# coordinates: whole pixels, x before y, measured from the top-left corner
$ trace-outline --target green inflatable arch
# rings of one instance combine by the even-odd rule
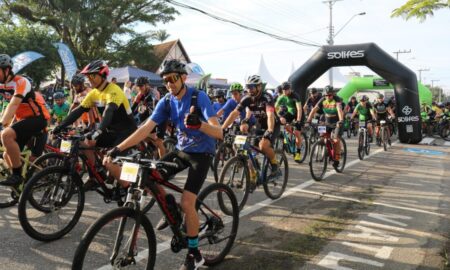
[[[346,103],[354,93],[362,89],[373,90],[378,90],[393,89],[393,85],[389,83],[385,80],[381,78],[377,77],[353,77],[350,82],[345,85],[337,94],[340,98],[341,97]],[[421,105],[424,101],[429,105],[431,105],[432,99],[432,94],[429,88],[428,88],[419,82],[418,83],[419,98]]]

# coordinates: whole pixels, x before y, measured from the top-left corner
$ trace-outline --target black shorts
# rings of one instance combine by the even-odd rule
[[[119,144],[131,135],[134,131],[135,130],[127,130],[129,131],[119,132],[109,132],[107,131],[103,133],[97,138],[96,143],[96,147],[107,148],[111,148],[116,146]]]
[[[284,117],[285,118],[287,123],[292,123],[292,122],[295,118],[296,117],[292,114],[288,113],[286,113]]]
[[[14,123],[11,127],[16,133],[16,141],[19,146],[21,152],[25,145],[29,142],[31,138],[38,135],[46,128],[47,124],[47,120],[41,116],[32,117],[18,121],[18,122]]]
[[[272,146],[274,146],[274,144],[277,137],[278,139],[280,132],[280,126],[279,122],[276,122],[274,128],[272,136],[271,141]],[[265,129],[258,129],[256,132],[256,136],[263,136],[265,132]],[[259,142],[259,140],[255,142],[255,144],[256,146]]]
[[[381,120],[385,120],[386,122],[387,118],[387,114],[386,113],[384,114],[379,114],[378,113],[376,122],[377,126],[380,126],[380,122]]]
[[[47,143],[48,134],[46,131],[42,131],[32,138],[32,139],[28,144],[28,148],[31,149],[32,155],[32,156],[37,157],[41,156],[45,148],[45,144]]]
[[[188,153],[177,150],[168,153],[161,158],[161,161],[167,161],[171,162],[177,159],[185,166],[176,170],[171,168],[169,169],[164,169],[161,173],[166,180],[171,176],[176,174],[184,169],[188,168],[188,174],[184,188],[186,190],[192,193],[197,195],[201,189],[206,178],[212,161],[212,154],[206,153]]]

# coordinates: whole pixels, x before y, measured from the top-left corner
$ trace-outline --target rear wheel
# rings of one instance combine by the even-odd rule
[[[308,150],[309,146],[308,143],[308,139],[305,133],[301,132],[302,142],[300,148],[301,159],[295,162],[299,163],[303,163],[306,158],[308,154]],[[295,154],[294,155],[295,157]]]
[[[275,154],[279,165],[279,169],[281,170],[281,175],[272,179],[269,179],[263,184],[264,190],[267,196],[272,199],[276,199],[280,198],[284,191],[287,185],[288,179],[288,175],[289,171],[288,162],[285,153],[281,151],[277,151]],[[266,172],[266,177],[268,177]]]
[[[327,168],[328,156],[328,154],[325,143],[322,141],[317,141],[312,147],[312,149],[310,155],[310,160],[309,164],[311,175],[312,176],[314,180],[318,181],[322,180]]]

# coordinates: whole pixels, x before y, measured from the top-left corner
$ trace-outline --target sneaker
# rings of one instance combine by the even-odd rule
[[[17,187],[18,186],[22,184],[25,180],[22,176],[12,174],[14,175],[10,175],[5,181],[0,182],[0,185],[7,186]]]
[[[333,167],[336,168],[338,167],[340,163],[339,160],[335,160],[333,163]]]
[[[159,221],[157,225],[156,224],[156,229],[159,231],[163,230],[169,226],[169,224],[166,219],[165,217],[162,217]]]
[[[204,265],[205,261],[203,257],[201,255],[196,258],[193,254],[188,254],[186,257],[184,264],[181,266],[180,270],[195,270]]]
[[[270,179],[272,179],[278,177],[282,175],[281,169],[280,169],[278,164],[272,164],[271,172],[268,177]]]
[[[301,153],[299,152],[297,152],[294,157],[294,161],[301,161],[302,157]]]

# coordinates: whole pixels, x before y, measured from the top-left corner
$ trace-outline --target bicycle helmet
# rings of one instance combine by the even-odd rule
[[[287,81],[285,82],[283,82],[282,85],[281,84],[283,90],[290,90],[291,88],[291,83]]]
[[[440,102],[439,104],[438,102],[438,107],[440,108],[444,108],[444,106],[445,108],[444,103]]]
[[[318,92],[317,88],[313,88],[310,90],[311,94],[315,94],[318,93]]]
[[[384,95],[380,93],[377,94],[377,99],[384,99]]]
[[[225,94],[223,90],[215,90],[214,93],[214,97],[223,97],[224,99],[225,95]]]
[[[82,74],[76,74],[72,77],[71,84],[74,85],[83,85],[85,81],[85,76]]]
[[[230,93],[231,91],[235,91],[242,92],[243,90],[243,86],[239,83],[232,83],[229,89]]]
[[[150,83],[149,82],[149,81],[147,77],[141,76],[142,77],[138,77],[135,81],[135,84],[138,86],[142,86]]]
[[[258,75],[252,75],[247,78],[246,85],[255,85],[262,84],[262,81],[260,76]]]
[[[368,101],[369,100],[368,96],[364,95],[360,98],[360,101]]]
[[[177,60],[173,59],[169,60],[165,60],[160,70],[160,76],[162,77],[167,74],[172,73],[187,74],[186,67],[187,66],[183,63]]]
[[[328,85],[324,87],[324,92],[327,94],[334,94],[334,90],[333,86],[329,85]]]
[[[60,92],[56,92],[57,93],[54,93],[53,97],[56,101],[56,99],[61,99],[65,97],[64,93]]]
[[[101,60],[94,60],[83,68],[83,70],[79,73],[84,74],[93,74],[95,73],[100,75],[105,78],[109,75],[109,68],[105,61]]]
[[[5,54],[0,54],[0,68],[4,68],[8,67],[12,68],[13,67],[13,63],[11,57],[9,55]]]

